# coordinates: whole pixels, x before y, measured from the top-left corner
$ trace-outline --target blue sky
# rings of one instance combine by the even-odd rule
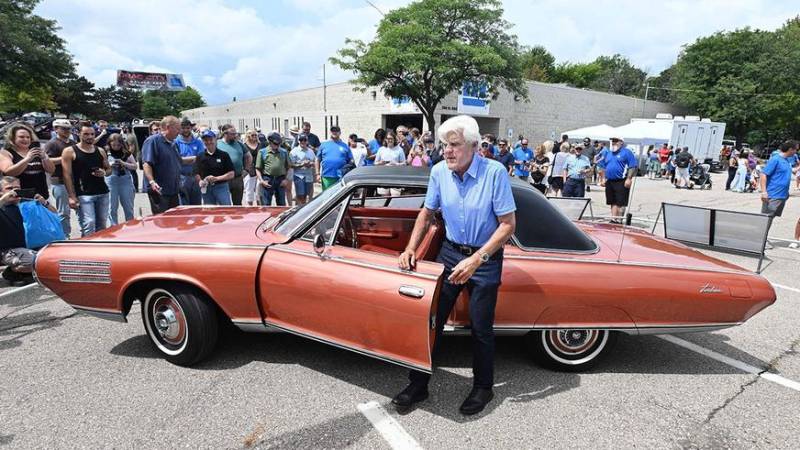
[[[78,65],[77,71],[101,87],[114,83],[117,69],[159,71],[184,74],[187,83],[197,88],[209,104],[226,103],[234,97],[244,99],[322,84],[322,64],[342,46],[346,38],[371,39],[382,15],[364,0],[276,0],[259,2],[242,0],[43,0],[35,13],[58,21],[62,28],[60,33]],[[623,54],[653,75],[675,62],[682,45],[714,32],[747,26],[773,30],[798,13],[796,2],[759,0],[710,0],[653,2],[621,0],[505,0],[505,18],[515,25],[511,30],[524,45],[544,45],[560,61],[590,61],[600,55]],[[352,75],[327,64],[327,80],[333,82],[348,80]],[[407,0],[372,0],[379,10],[386,11],[407,4]]]

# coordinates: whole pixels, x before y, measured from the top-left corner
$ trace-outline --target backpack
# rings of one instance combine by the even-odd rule
[[[679,154],[678,154],[675,159],[675,163],[678,168],[686,168],[688,167],[690,163],[691,157],[688,152],[683,152]]]

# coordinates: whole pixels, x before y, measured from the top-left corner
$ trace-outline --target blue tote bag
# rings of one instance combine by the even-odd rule
[[[27,201],[19,203],[19,207],[23,220],[27,249],[37,249],[57,240],[64,240],[65,236],[58,215],[52,212],[42,205],[37,201]]]

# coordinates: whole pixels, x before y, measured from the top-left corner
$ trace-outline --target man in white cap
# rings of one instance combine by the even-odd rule
[[[56,203],[56,207],[65,236],[69,237],[71,232],[69,198],[67,191],[64,184],[61,162],[61,157],[62,153],[65,148],[77,144],[72,138],[72,123],[67,119],[57,119],[52,122],[57,136],[45,145],[44,149],[50,160],[55,166],[55,170],[51,176],[51,193]]]

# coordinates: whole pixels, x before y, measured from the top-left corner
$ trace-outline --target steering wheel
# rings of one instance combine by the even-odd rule
[[[358,248],[358,240],[356,230],[352,219],[349,214],[345,214],[341,225],[337,234],[337,242],[341,245],[348,245],[354,248]]]

